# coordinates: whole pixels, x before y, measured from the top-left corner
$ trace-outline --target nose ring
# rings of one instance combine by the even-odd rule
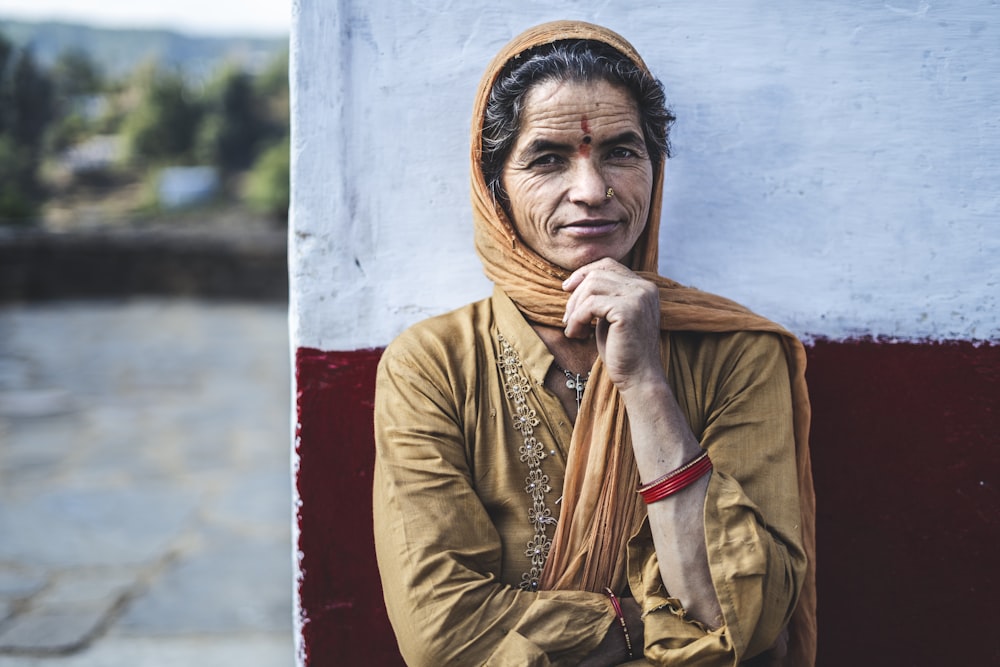
[[[614,197],[614,191],[612,187],[608,187],[605,195],[606,199],[610,199]]]

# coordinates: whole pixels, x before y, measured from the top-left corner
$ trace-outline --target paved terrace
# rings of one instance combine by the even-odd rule
[[[236,666],[245,667],[290,667],[293,661],[289,446],[289,370],[285,305],[210,304],[191,300],[149,299],[94,302],[51,302],[41,305],[0,305],[0,667]]]

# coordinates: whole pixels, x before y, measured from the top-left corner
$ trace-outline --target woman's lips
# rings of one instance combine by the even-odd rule
[[[600,236],[612,233],[620,223],[616,220],[600,219],[587,219],[574,221],[563,226],[563,230],[576,235],[583,236]]]

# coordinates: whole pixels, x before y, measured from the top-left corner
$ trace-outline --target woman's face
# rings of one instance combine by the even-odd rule
[[[626,90],[604,81],[582,82],[547,82],[538,84],[527,93],[517,140],[505,164],[502,178],[515,228],[525,244],[549,261],[570,271],[607,256],[627,265],[630,253],[645,225],[651,197],[653,170],[644,140],[636,104]],[[609,188],[613,189],[613,197],[607,198]]]

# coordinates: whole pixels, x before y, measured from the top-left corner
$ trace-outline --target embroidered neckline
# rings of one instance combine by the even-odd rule
[[[500,345],[499,364],[502,371],[506,396],[514,408],[513,426],[523,437],[523,443],[519,449],[520,460],[528,466],[528,472],[525,482],[525,491],[531,499],[532,505],[528,513],[528,518],[535,531],[533,538],[527,544],[525,554],[530,560],[531,568],[523,574],[519,589],[535,591],[538,587],[540,577],[553,542],[547,533],[547,527],[558,523],[545,501],[547,493],[551,492],[549,477],[541,470],[541,463],[547,456],[543,446],[534,436],[534,427],[540,423],[535,410],[528,405],[527,396],[532,386],[514,349],[498,331],[496,335]]]

